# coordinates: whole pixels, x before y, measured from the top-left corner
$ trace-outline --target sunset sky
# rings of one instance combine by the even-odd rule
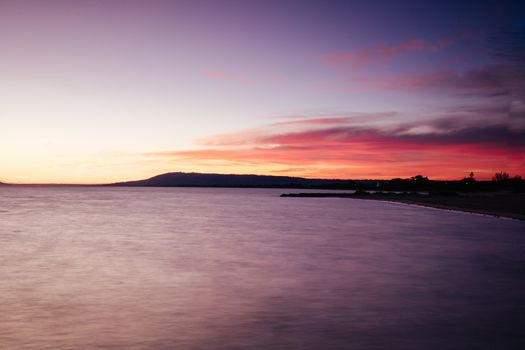
[[[488,179],[498,170],[525,176],[525,1],[247,1],[162,1],[158,0],[44,1],[0,0],[0,181],[18,183],[101,183],[145,178],[166,172],[181,171],[283,175],[312,177],[385,179],[423,174],[433,179],[460,179],[473,171],[478,179]]]

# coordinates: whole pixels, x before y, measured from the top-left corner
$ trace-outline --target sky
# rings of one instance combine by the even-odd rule
[[[101,183],[140,179],[171,171],[280,175],[329,178],[386,179],[422,174],[433,179],[461,179],[473,171],[477,179],[489,179],[496,171],[525,176],[525,1],[308,1],[221,1],[105,0],[47,1],[0,0],[0,181],[15,183]]]

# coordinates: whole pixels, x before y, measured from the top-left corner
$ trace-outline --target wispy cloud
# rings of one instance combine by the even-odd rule
[[[320,87],[326,90],[355,93],[366,93],[390,90],[405,91],[413,93],[428,93],[437,96],[452,96],[469,98],[474,97],[486,99],[499,107],[504,99],[506,114],[516,117],[515,124],[518,126],[525,123],[521,121],[525,116],[524,108],[525,102],[525,26],[521,25],[502,30],[490,40],[481,44],[487,48],[485,53],[487,57],[484,63],[468,66],[459,66],[451,65],[440,70],[414,73],[397,73],[393,71],[376,74],[370,70],[356,74],[343,73],[336,81],[328,82]],[[416,51],[439,51],[451,44],[453,40],[445,40],[434,45],[430,45],[422,40],[415,39],[398,45],[390,46],[380,45],[348,52],[323,56],[322,61],[342,68],[356,66],[367,66],[375,62],[386,62],[401,54]],[[470,35],[464,35],[458,40],[469,41]]]
[[[426,122],[411,122],[383,128],[351,124],[353,120],[346,118],[331,118],[295,121],[291,124],[274,123],[258,129],[218,136],[204,148],[194,150],[156,153],[152,155],[211,165],[218,163],[249,167],[272,167],[273,171],[297,175],[312,176],[349,177],[380,177],[407,176],[424,171],[429,176],[445,178],[458,177],[471,170],[488,176],[504,166],[513,173],[523,173],[525,169],[525,129],[512,129],[509,124],[496,121],[477,125],[475,120],[440,117]],[[301,169],[318,169],[301,172]],[[466,109],[459,107],[458,113]]]
[[[514,174],[525,174],[525,48],[522,41],[525,31],[507,33],[503,44],[495,46],[490,60],[481,64],[455,69],[451,66],[438,71],[411,73],[384,72],[380,75],[366,69],[364,74],[344,74],[341,80],[330,87],[345,91],[361,91],[406,90],[412,92],[430,92],[434,96],[452,96],[457,105],[443,106],[437,111],[408,116],[401,112],[369,113],[345,113],[305,116],[301,115],[285,116],[280,120],[260,127],[227,134],[211,136],[201,141],[201,147],[193,150],[160,152],[153,156],[212,167],[218,164],[252,171],[289,174],[293,175],[359,178],[388,178],[396,176],[409,176],[422,172],[434,178],[458,178],[473,171],[480,177],[489,178],[496,171],[505,170]],[[342,69],[361,67],[370,68],[374,65],[387,63],[402,55],[419,52],[439,52],[454,43],[448,39],[433,44],[419,38],[393,45],[376,45],[360,49],[324,55],[320,62]],[[226,80],[238,78],[220,73],[216,78]]]
[[[285,121],[272,123],[271,126],[293,126],[306,125],[304,126],[313,125],[329,125],[348,124],[369,123],[374,120],[379,120],[384,121],[394,117],[399,113],[391,111],[390,112],[372,113],[345,113],[334,115],[328,115],[312,117],[308,117],[304,115],[298,116],[294,115],[286,116],[279,116],[283,119],[293,119]]]
[[[326,54],[320,57],[320,61],[326,64],[333,65],[339,67],[345,67],[349,66],[361,68],[376,63],[386,63],[398,56],[405,53],[414,52],[436,52],[440,51],[451,44],[451,40],[442,40],[432,44],[422,39],[413,39],[395,45],[381,44],[357,49]]]
[[[312,127],[326,128],[344,125],[348,126],[369,125],[375,121],[389,124],[388,121],[398,115],[398,112],[388,111],[390,112],[372,113],[343,113],[336,115],[329,115],[309,117],[304,115],[300,116],[293,115],[285,116],[280,116],[281,119],[293,119],[284,121],[270,123],[264,126],[225,134],[214,135],[198,140],[201,145],[206,146],[224,147],[225,146],[230,147],[234,146],[245,147],[259,145],[266,139],[272,135],[302,131],[311,130]]]

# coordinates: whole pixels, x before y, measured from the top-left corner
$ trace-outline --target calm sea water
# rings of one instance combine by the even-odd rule
[[[0,189],[0,349],[436,349],[524,349],[525,341],[525,222],[396,204],[352,199],[308,198],[278,198],[282,190],[241,189],[17,187]]]

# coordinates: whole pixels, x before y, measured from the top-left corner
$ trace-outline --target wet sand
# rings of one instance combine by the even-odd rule
[[[436,194],[431,194],[427,195],[411,193],[373,193],[361,192],[359,193],[291,193],[280,195],[283,197],[293,197],[338,198],[351,198],[369,200],[376,200],[418,205],[442,209],[468,212],[525,220],[525,194],[494,193],[488,194],[458,194],[454,195]]]

